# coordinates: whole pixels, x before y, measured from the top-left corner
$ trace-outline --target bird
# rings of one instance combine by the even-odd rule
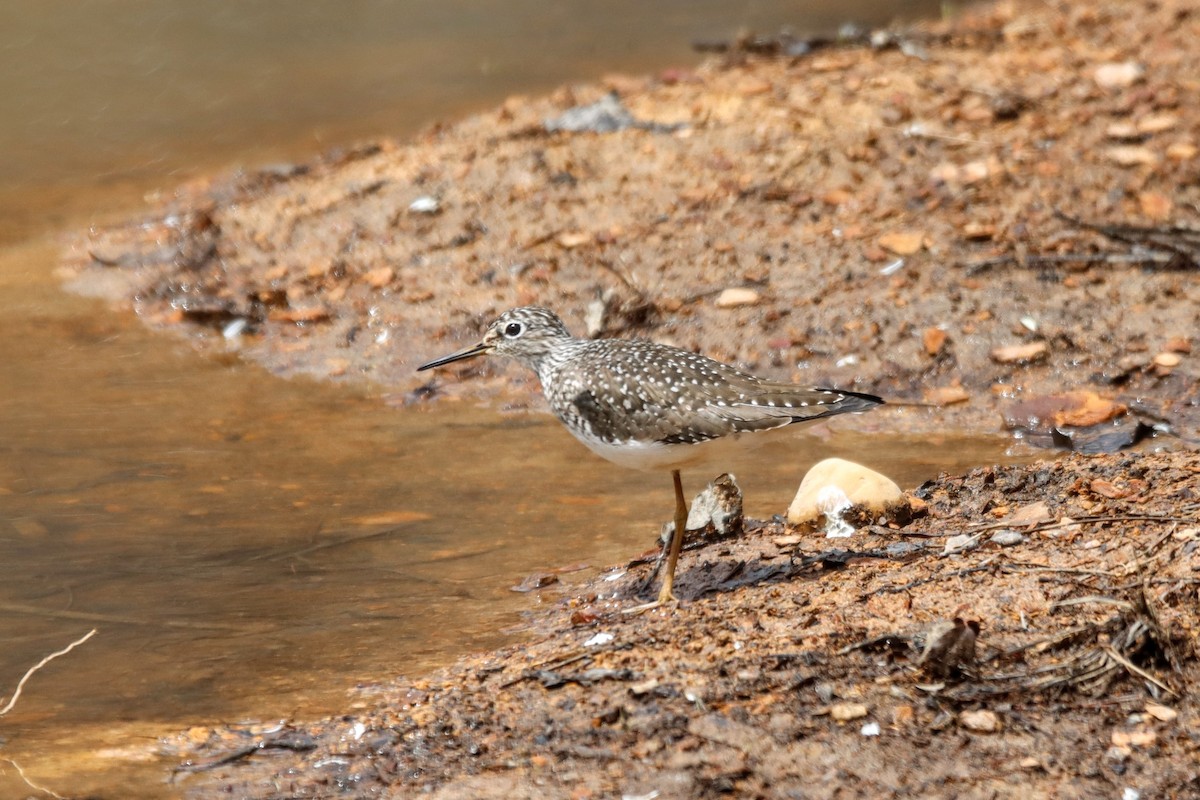
[[[511,358],[536,373],[549,407],[571,434],[599,456],[623,467],[651,471],[670,470],[677,502],[664,577],[656,600],[638,608],[645,609],[679,602],[673,592],[675,570],[684,537],[688,510],[682,487],[681,469],[709,459],[713,446],[739,439],[744,435],[842,414],[867,411],[885,402],[874,395],[829,388],[813,388],[765,379],[696,353],[648,340],[612,338],[586,339],[573,336],[558,315],[543,306],[525,306],[504,311],[487,328],[479,343],[418,366],[420,372],[488,354]]]

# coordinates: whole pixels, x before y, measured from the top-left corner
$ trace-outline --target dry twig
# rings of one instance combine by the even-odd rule
[[[6,715],[15,705],[27,680],[38,670],[55,658],[66,654],[92,637],[97,631],[93,629],[82,637],[74,641],[61,650],[49,654],[27,671],[18,683],[16,689],[8,703],[0,711],[0,716]]]

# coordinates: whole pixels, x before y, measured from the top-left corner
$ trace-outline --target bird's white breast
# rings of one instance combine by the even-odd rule
[[[697,444],[665,444],[657,442],[632,441],[612,442],[602,440],[589,434],[571,429],[573,434],[592,451],[603,458],[622,467],[648,471],[672,470],[708,464],[718,464],[738,454],[744,454],[763,439],[749,434],[734,434]]]

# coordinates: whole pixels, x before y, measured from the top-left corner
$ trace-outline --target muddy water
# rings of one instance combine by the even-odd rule
[[[234,7],[132,0],[69,3],[16,0],[0,8],[0,153],[0,443],[0,694],[6,701],[27,667],[95,627],[96,637],[35,673],[0,726],[0,797],[35,795],[37,786],[77,796],[156,797],[178,793],[153,755],[156,738],[196,722],[328,713],[349,707],[349,687],[427,670],[464,652],[507,642],[522,613],[552,599],[509,591],[528,573],[580,562],[601,568],[649,547],[672,507],[669,479],[624,472],[591,457],[543,413],[506,414],[462,403],[400,409],[386,402],[387,388],[280,381],[216,347],[154,335],[129,316],[58,290],[53,230],[135,212],[140,197],[217,166],[301,157],[354,138],[407,131],[504,97],[614,70],[643,71],[693,61],[686,42],[698,36],[726,36],[740,27],[812,29],[853,18],[870,21],[937,10],[939,3],[837,3],[800,21],[787,3],[750,3],[731,17],[725,3],[505,4],[487,12],[455,2],[264,3]],[[832,429],[768,443],[734,468],[748,494],[748,511],[759,518],[783,511],[806,464],[829,453],[851,451],[909,485],[938,472],[1005,458],[1004,441],[929,442],[829,434]],[[690,492],[708,476],[686,475]]]
[[[731,4],[724,0],[646,3],[635,0],[519,0],[482,4],[473,0],[342,0],[271,0],[248,4],[195,3],[183,0],[5,0],[0,11],[0,241],[47,221],[94,215],[101,205],[77,192],[81,183],[101,185],[128,204],[148,188],[167,189],[215,167],[297,158],[362,137],[406,134],[433,121],[495,104],[508,94],[545,91],[571,80],[589,80],[612,71],[643,73],[698,61],[689,44],[696,39],[729,39],[742,29],[773,33],[788,27],[798,32],[829,31],[848,20],[869,24],[934,15],[953,5],[941,0],[814,0],[802,6],[778,0]]]

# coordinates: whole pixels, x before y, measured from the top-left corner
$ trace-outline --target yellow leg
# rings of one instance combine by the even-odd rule
[[[663,604],[674,602],[678,602],[672,591],[675,570],[685,536],[688,511],[683,491],[680,470],[672,470],[676,498],[675,525],[671,541],[665,573],[657,602]]]
[[[625,614],[637,614],[664,605],[678,602],[672,591],[675,568],[682,548],[683,540],[685,536],[688,511],[683,492],[680,471],[672,470],[676,499],[675,527],[670,542],[666,570],[658,597],[655,601],[624,610]]]

